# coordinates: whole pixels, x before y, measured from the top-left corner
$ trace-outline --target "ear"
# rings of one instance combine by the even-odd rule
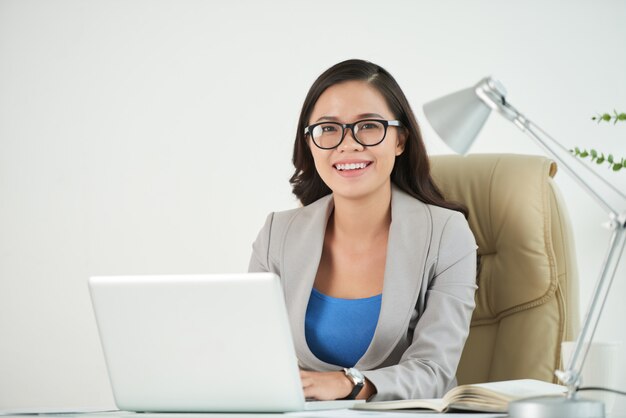
[[[404,151],[406,142],[408,137],[408,132],[404,129],[402,129],[399,133],[396,142],[396,156],[397,156],[401,155]]]

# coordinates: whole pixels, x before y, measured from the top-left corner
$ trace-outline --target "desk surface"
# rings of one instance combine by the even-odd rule
[[[421,418],[490,418],[498,418],[505,417],[505,414],[461,413],[449,413],[443,414],[423,412],[391,411],[359,411],[346,409],[338,410],[308,411],[272,414],[268,413],[163,413],[137,413],[124,411],[90,412],[71,413],[66,411],[59,413],[28,413],[20,411],[0,411],[0,418],[25,418],[29,417],[48,418],[168,418],[252,418],[256,417],[263,418],[352,418],[366,417],[371,418],[377,417],[396,418],[406,418],[413,415],[417,415]]]
[[[0,418],[25,418],[29,417],[48,418],[258,418],[357,418],[361,417],[376,418],[407,418],[411,416],[422,418],[502,418],[507,416],[503,414],[473,413],[447,413],[443,414],[418,411],[359,411],[346,409],[338,410],[310,411],[272,414],[268,413],[138,413],[123,411],[89,412],[71,412],[67,411],[56,413],[39,411],[29,413],[25,410],[5,411],[0,410]],[[626,418],[626,413],[613,413],[606,418]]]

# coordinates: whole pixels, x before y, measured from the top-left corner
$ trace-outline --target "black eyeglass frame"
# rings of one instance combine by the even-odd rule
[[[339,147],[345,138],[347,129],[350,129],[353,137],[356,142],[365,147],[377,146],[385,140],[388,126],[403,127],[403,123],[398,120],[368,119],[362,119],[349,124],[344,124],[337,122],[328,121],[316,123],[308,126],[304,128],[304,135],[310,135],[313,142],[319,149],[330,150]],[[331,124],[339,126],[342,128],[342,133],[340,141],[334,147],[323,147],[318,144],[313,137],[312,133],[314,128],[324,124]],[[381,123],[384,127],[384,133],[381,140],[374,144],[365,144],[360,141],[355,133],[354,128],[356,125],[363,122],[376,122]]]

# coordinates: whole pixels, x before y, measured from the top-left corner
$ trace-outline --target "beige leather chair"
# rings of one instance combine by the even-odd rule
[[[477,305],[472,320],[470,333],[457,372],[459,384],[526,378],[555,382],[554,372],[560,365],[560,341],[575,339],[578,328],[578,296],[573,241],[569,220],[563,203],[552,177],[556,174],[556,164],[547,158],[535,156],[499,154],[431,156],[433,177],[447,199],[463,203],[469,208],[469,223],[478,243],[479,265],[476,299]]]

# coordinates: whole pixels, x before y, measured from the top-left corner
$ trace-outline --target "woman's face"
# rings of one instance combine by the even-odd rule
[[[308,141],[318,174],[337,197],[356,199],[372,196],[390,187],[390,176],[396,157],[403,152],[406,137],[402,128],[389,126],[384,140],[378,145],[365,147],[354,140],[352,130],[346,129],[344,140],[337,148],[327,150],[318,148],[309,137]],[[363,81],[347,81],[332,86],[325,90],[316,103],[311,114],[309,125],[324,121],[338,122],[345,124],[364,119],[376,119],[393,120],[397,117],[390,111],[382,94],[375,88]],[[350,164],[356,164],[356,168],[351,167]]]

